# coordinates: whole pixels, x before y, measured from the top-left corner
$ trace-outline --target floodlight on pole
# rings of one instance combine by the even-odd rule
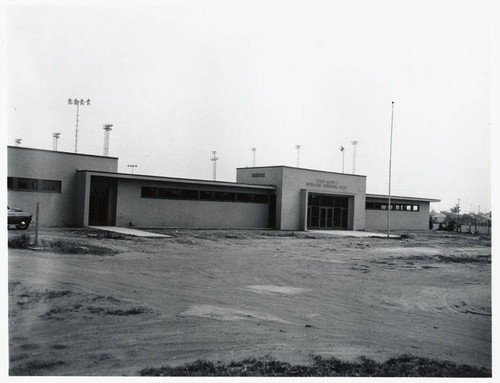
[[[20,146],[20,145],[22,141],[22,139],[20,138],[16,138],[15,141],[16,146]]]
[[[216,178],[216,163],[219,158],[219,157],[216,156],[217,152],[216,151],[212,151],[212,155],[213,155],[210,159],[213,163],[213,179],[215,182]]]
[[[359,141],[351,141],[351,145],[352,144],[354,148],[353,155],[353,167],[352,174],[355,174],[355,169],[356,157],[356,153],[357,143],[358,145]]]
[[[52,134],[53,138],[53,150],[55,151],[59,150],[57,149],[58,147],[58,140],[61,134],[56,132]]]
[[[301,145],[295,145],[295,147],[297,151],[297,167],[300,167],[300,153]]]
[[[388,204],[387,208],[388,212],[387,223],[387,236],[389,239],[390,235],[390,222],[391,200],[391,187],[392,165],[392,149],[393,127],[394,105],[394,101],[392,101],[391,123],[390,140],[390,146],[389,167],[389,181],[388,200]]]
[[[340,148],[340,150],[342,153],[342,173],[344,173],[344,167],[345,153],[345,149],[342,145]]]
[[[251,148],[252,153],[253,151],[253,167],[257,166],[256,165],[256,149],[254,146],[253,148]]]
[[[131,168],[131,171],[133,175],[134,173],[134,168],[135,168],[139,165],[135,164],[128,164],[127,167],[130,168]]]
[[[105,124],[103,125],[104,133],[104,146],[103,155],[105,156],[109,156],[109,133],[112,129],[113,125],[111,124]]]
[[[75,140],[75,153],[79,152],[78,151],[77,149],[78,141],[78,133],[79,113],[79,109],[80,105],[90,105],[90,99],[85,100],[83,99],[79,100],[75,98],[73,101],[70,97],[70,99],[68,99],[68,104],[71,105],[76,105],[76,119]]]

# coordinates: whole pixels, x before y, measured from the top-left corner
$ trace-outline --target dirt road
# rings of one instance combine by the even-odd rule
[[[56,238],[115,249],[116,255],[69,254],[9,249],[9,315],[10,369],[48,375],[137,375],[142,368],[181,364],[199,359],[232,360],[268,355],[292,363],[309,363],[311,354],[350,360],[365,356],[381,361],[404,353],[491,368],[491,240],[466,234],[427,233],[412,234],[408,239],[347,238],[329,237],[308,238],[307,234],[242,231],[182,231],[171,239],[88,239],[84,230],[46,230],[41,237],[48,240]]]

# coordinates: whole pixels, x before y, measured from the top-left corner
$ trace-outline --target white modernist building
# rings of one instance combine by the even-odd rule
[[[148,228],[159,227],[192,228],[271,228],[283,230],[301,230],[316,229],[365,230],[374,231],[387,229],[387,209],[391,208],[391,230],[427,230],[429,225],[430,203],[440,201],[435,199],[392,196],[389,208],[388,196],[366,194],[366,176],[330,172],[283,166],[240,168],[236,169],[236,182],[225,182],[117,173],[118,158],[8,146],[8,205],[35,212],[36,202],[40,203],[40,225],[52,227],[82,227],[96,225],[134,226]]]

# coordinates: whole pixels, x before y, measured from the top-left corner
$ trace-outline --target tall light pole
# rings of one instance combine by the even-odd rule
[[[53,150],[55,151],[59,150],[57,149],[58,145],[58,140],[61,134],[62,133],[53,133]]]
[[[390,148],[389,169],[389,181],[388,202],[388,207],[387,228],[387,236],[389,239],[390,235],[390,221],[391,199],[391,183],[392,161],[392,148],[393,128],[393,124],[394,106],[394,102],[392,102],[391,123],[390,144]]]
[[[343,146],[342,147],[341,145],[340,150],[342,153],[342,173],[344,173],[344,164],[345,154],[345,150]]]
[[[16,138],[15,140],[15,144],[17,147],[20,146],[20,145],[22,141],[22,139],[20,138]]]
[[[351,145],[352,144],[354,148],[353,155],[353,167],[352,174],[355,174],[355,169],[356,157],[356,153],[357,143],[358,145],[359,141],[351,141]]]
[[[103,154],[104,156],[108,156],[109,154],[109,133],[112,129],[113,125],[111,124],[105,124],[103,125],[104,133],[104,145]]]
[[[297,167],[300,167],[300,153],[301,145],[295,145],[295,147],[297,151]]]
[[[131,168],[131,171],[133,175],[134,173],[134,168],[138,167],[137,166],[137,164],[128,164],[127,167],[130,168]]]
[[[71,105],[76,105],[76,120],[75,141],[75,153],[77,153],[78,137],[78,131],[79,113],[79,109],[80,105],[90,105],[90,99],[85,100],[83,99],[79,100],[75,98],[73,101],[70,97],[70,99],[68,99],[68,104]]]
[[[216,151],[212,151],[212,155],[213,155],[211,159],[210,159],[213,163],[213,179],[215,182],[216,178],[216,163],[219,158],[219,157],[216,156],[217,152]]]
[[[256,165],[256,149],[254,146],[253,148],[251,148],[252,153],[253,151],[253,167],[257,166]]]

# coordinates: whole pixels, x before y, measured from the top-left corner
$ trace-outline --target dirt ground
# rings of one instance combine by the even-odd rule
[[[405,239],[356,238],[269,231],[158,231],[173,234],[174,238],[132,238],[116,239],[88,237],[88,231],[45,229],[39,234],[44,241],[61,240],[96,246],[116,251],[115,255],[75,254],[9,248],[9,350],[11,374],[68,375],[136,375],[145,367],[176,366],[199,359],[228,361],[268,355],[284,362],[308,364],[312,355],[350,360],[365,356],[381,362],[395,356],[407,354],[491,368],[491,241],[488,237],[454,233],[428,232],[412,233]],[[25,233],[9,230],[9,238]],[[25,234],[34,235],[31,228]]]

